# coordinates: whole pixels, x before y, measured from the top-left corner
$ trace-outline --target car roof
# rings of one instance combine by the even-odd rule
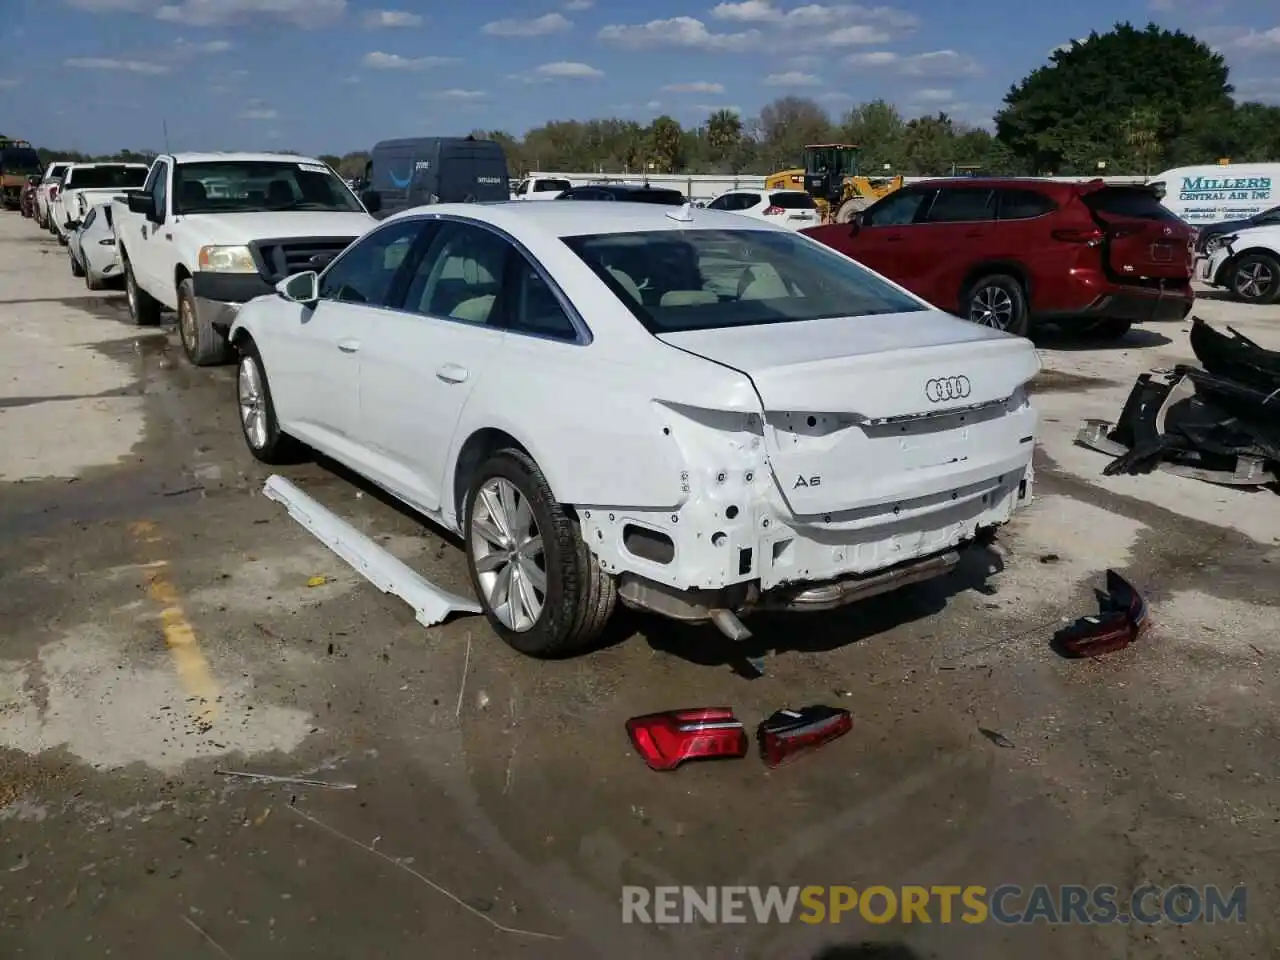
[[[648,204],[619,204],[614,201],[582,201],[570,203],[547,202],[535,203],[508,200],[485,204],[465,203],[422,206],[398,212],[387,220],[434,214],[459,216],[489,224],[520,236],[532,234],[558,238],[586,235],[681,230],[766,230],[790,234],[786,228],[763,221],[751,220],[735,213],[688,206],[690,220],[682,221],[670,215],[680,213],[682,207]]]
[[[318,160],[309,157],[293,154],[271,153],[237,152],[176,153],[170,156],[179,164],[188,163],[227,162],[235,161],[254,162],[285,162],[319,164]]]
[[[149,167],[148,163],[127,161],[98,161],[96,162],[72,162],[67,165],[75,169],[86,168],[109,167],[139,167],[145,169]]]
[[[618,183],[591,183],[571,187],[570,190],[584,190],[588,189],[624,192],[671,192],[680,193],[679,189],[657,185]]]
[[[1111,184],[1100,178],[1081,181],[1064,181],[1030,177],[952,177],[950,178],[934,178],[906,184],[904,188],[975,187],[988,188],[1027,189],[1045,193],[1065,194],[1083,190],[1090,192],[1100,187],[1134,187],[1142,184]]]

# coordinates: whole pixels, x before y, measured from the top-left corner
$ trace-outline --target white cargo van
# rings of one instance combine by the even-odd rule
[[[1244,219],[1280,204],[1280,163],[1210,164],[1171,169],[1152,178],[1152,184],[1164,189],[1164,205],[1182,219],[1194,226]]]

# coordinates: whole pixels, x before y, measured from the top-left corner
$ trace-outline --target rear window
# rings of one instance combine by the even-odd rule
[[[929,308],[860,265],[812,241],[789,232],[756,230],[657,231],[565,237],[564,242],[605,282],[645,327],[653,334],[787,322],[921,311]]]
[[[816,203],[810,195],[801,191],[789,191],[770,194],[769,199],[770,205],[784,209],[816,209]]]
[[[540,179],[535,182],[534,187],[534,192],[541,192],[562,191],[570,189],[571,185],[570,181],[559,179]]]
[[[1084,201],[1088,207],[1096,213],[1152,220],[1171,221],[1179,221],[1178,217],[1161,203],[1155,192],[1149,189],[1137,188],[1109,187],[1085,195]]]
[[[91,167],[73,167],[67,172],[66,183],[67,189],[79,189],[134,188],[141,187],[145,181],[148,171],[147,167],[131,167],[120,165],[103,165]]]
[[[928,212],[927,223],[956,223],[994,220],[995,216],[992,190],[985,188],[951,188],[945,187],[939,189],[938,194]]]
[[[665,205],[682,205],[686,202],[684,195],[677,190],[655,189],[646,189],[633,191],[621,192],[617,195],[617,200]]]

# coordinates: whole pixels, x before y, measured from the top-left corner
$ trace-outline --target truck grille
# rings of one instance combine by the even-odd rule
[[[356,238],[352,237],[313,237],[261,240],[251,243],[250,247],[262,276],[269,282],[273,284],[293,274],[318,268],[312,260],[318,256],[325,256],[331,259],[347,247]]]

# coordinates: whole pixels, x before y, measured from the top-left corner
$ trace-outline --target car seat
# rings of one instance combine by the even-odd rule
[[[754,265],[745,269],[738,285],[738,300],[755,300],[787,298],[790,294],[784,281],[776,269],[769,263]]]

